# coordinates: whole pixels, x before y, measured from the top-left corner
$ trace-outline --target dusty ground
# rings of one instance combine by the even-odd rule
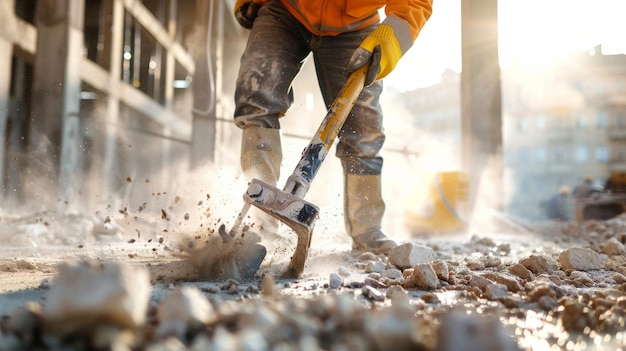
[[[233,349],[261,350],[278,349],[282,350],[349,349],[376,350],[407,348],[425,350],[483,349],[504,350],[607,350],[626,349],[625,319],[626,313],[626,261],[623,253],[603,253],[604,245],[613,238],[623,244],[626,238],[626,218],[606,222],[520,224],[499,221],[488,229],[445,236],[402,238],[432,248],[436,261],[445,263],[450,272],[431,288],[421,287],[409,282],[412,269],[397,269],[405,278],[392,279],[375,266],[378,261],[386,271],[393,272],[385,258],[351,252],[349,243],[339,228],[327,223],[318,224],[304,275],[298,280],[275,280],[276,293],[285,304],[314,304],[326,298],[343,295],[365,307],[364,315],[355,312],[353,322],[336,322],[331,332],[309,325],[318,340],[314,342],[301,336],[290,343],[292,337],[282,336],[280,346],[267,342]],[[12,312],[31,301],[45,304],[46,295],[56,278],[59,265],[65,262],[84,261],[95,263],[116,262],[149,269],[152,287],[151,304],[156,305],[172,292],[187,286],[197,287],[211,301],[233,301],[235,308],[262,307],[263,291],[261,275],[277,277],[286,264],[290,253],[290,231],[283,228],[281,237],[267,244],[269,253],[255,280],[243,282],[210,282],[200,276],[183,249],[200,244],[215,231],[221,219],[213,218],[201,227],[185,225],[186,215],[179,220],[166,210],[156,217],[131,215],[122,211],[110,216],[59,215],[51,212],[38,213],[25,217],[4,217],[0,223],[0,239],[4,242],[0,257],[0,313],[5,321]],[[400,289],[408,299],[408,315],[404,312],[400,325],[392,328],[391,339],[379,338],[370,342],[362,333],[367,333],[367,325],[357,327],[344,337],[338,336],[360,319],[367,319],[392,305],[392,293]],[[558,265],[559,254],[572,247],[588,248],[597,253],[604,263],[602,269],[580,270],[564,269]],[[513,266],[518,266],[526,258],[538,256],[554,260],[556,266],[518,275],[511,274]],[[214,344],[204,349],[219,349],[218,327],[213,327],[193,335],[202,335]],[[187,333],[184,345],[162,347],[167,350],[190,348],[201,342]],[[321,313],[320,307],[305,306],[301,313],[313,315]],[[329,279],[335,272],[343,278],[339,286],[333,286]],[[142,344],[134,345],[132,349],[145,349],[157,340],[144,340]],[[5,339],[12,333],[4,324]],[[221,321],[233,329],[232,322]],[[418,322],[419,327],[411,328],[413,322]],[[396,331],[407,329],[406,335]],[[4,346],[0,336],[0,351]]]

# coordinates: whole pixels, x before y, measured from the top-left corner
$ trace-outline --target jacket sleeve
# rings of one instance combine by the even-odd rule
[[[433,0],[391,0],[386,3],[385,12],[387,16],[384,22],[391,24],[402,48],[403,53],[410,48],[425,24],[432,14],[432,6]]]

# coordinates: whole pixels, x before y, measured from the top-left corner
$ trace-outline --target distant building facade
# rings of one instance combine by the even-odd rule
[[[541,70],[530,70],[513,67],[503,71],[502,84],[506,212],[527,219],[543,219],[546,215],[541,205],[565,185],[573,188],[588,176],[592,176],[597,184],[603,184],[611,172],[626,171],[626,55],[603,55],[599,46],[590,52],[579,53]],[[409,98],[405,100],[411,111],[419,111],[413,124],[458,145],[460,154],[461,123],[460,100],[460,74],[449,71],[444,73],[440,84],[407,93]]]

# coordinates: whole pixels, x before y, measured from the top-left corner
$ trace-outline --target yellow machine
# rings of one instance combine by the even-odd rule
[[[465,173],[452,171],[450,172],[441,172],[434,175],[424,195],[418,198],[421,202],[407,206],[405,216],[405,226],[410,233],[415,234],[442,234],[458,232],[466,228],[467,224],[465,219],[468,196],[468,179]]]
[[[605,220],[613,218],[625,212],[626,210],[626,173],[620,172],[616,172],[611,174],[603,189],[597,189],[588,197],[584,198],[574,199],[574,203],[576,211],[576,218],[578,221],[591,220]]]

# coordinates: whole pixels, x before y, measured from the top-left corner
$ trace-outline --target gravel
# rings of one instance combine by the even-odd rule
[[[607,221],[537,225],[522,233],[510,228],[508,232],[415,238],[388,256],[350,252],[348,244],[331,249],[313,246],[304,276],[299,279],[283,280],[276,273],[284,262],[278,255],[268,258],[255,280],[204,281],[180,247],[160,231],[146,231],[133,221],[120,225],[134,230],[115,229],[109,235],[84,218],[58,216],[41,221],[42,215],[34,220],[19,219],[19,238],[0,260],[1,279],[47,276],[36,286],[13,290],[3,289],[0,297],[3,314],[0,330],[0,350],[409,350],[626,350],[626,258],[624,254],[626,215]],[[60,223],[92,231],[97,228],[100,236],[67,236],[60,242],[45,230]],[[192,246],[207,240],[202,235],[191,237],[185,245]],[[52,244],[72,248],[45,254]],[[23,298],[18,305],[8,309],[16,294]],[[46,222],[51,224],[29,228],[29,224]],[[109,228],[116,228],[110,217],[106,218]],[[102,246],[103,235],[109,240]]]

